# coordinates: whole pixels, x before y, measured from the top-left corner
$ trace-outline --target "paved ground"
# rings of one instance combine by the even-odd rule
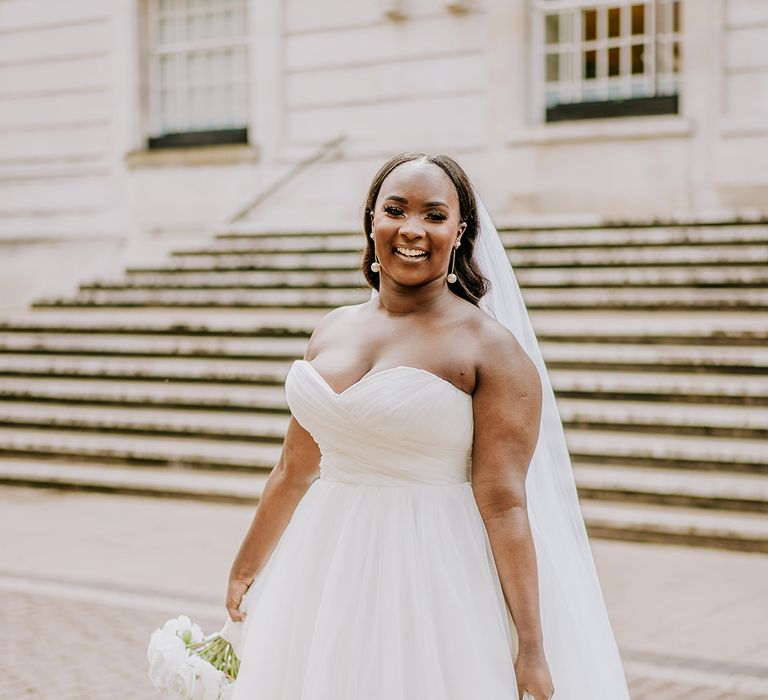
[[[69,700],[151,700],[156,697],[147,682],[145,652],[149,634],[161,621],[185,611],[208,631],[223,624],[225,612],[221,604],[228,567],[252,514],[249,507],[98,495],[70,494],[0,487],[0,699]],[[594,541],[593,549],[634,700],[768,700],[768,597],[765,593],[768,570],[767,556],[653,545]],[[195,551],[206,553],[203,565],[195,558]]]

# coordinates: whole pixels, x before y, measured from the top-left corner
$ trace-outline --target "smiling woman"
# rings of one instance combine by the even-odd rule
[[[432,263],[422,274],[452,274],[456,279],[448,279],[454,293],[476,305],[489,288],[473,257],[475,240],[478,232],[476,204],[469,179],[457,163],[446,156],[417,153],[405,153],[394,157],[384,164],[373,179],[367,195],[364,216],[364,229],[368,238],[361,269],[371,287],[379,291],[380,269],[370,268],[377,263],[389,274],[389,266],[394,259],[405,261],[405,254],[397,254],[397,246],[418,250]],[[379,238],[372,236],[374,224]],[[453,241],[451,232],[458,234]],[[399,237],[392,233],[399,229]]]
[[[369,302],[334,309],[316,326],[302,359],[292,363],[284,385],[291,416],[282,450],[231,571],[226,605],[233,620],[244,621],[241,665],[233,699],[334,700],[550,700],[557,689],[557,700],[628,700],[626,684],[596,577],[551,387],[506,254],[463,169],[449,157],[407,153],[389,160],[374,177],[366,200],[364,272],[374,291]],[[547,428],[543,449],[537,449],[542,424]]]

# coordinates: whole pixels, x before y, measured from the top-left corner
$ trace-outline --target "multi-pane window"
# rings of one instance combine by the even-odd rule
[[[150,145],[169,145],[246,140],[247,111],[247,0],[149,0],[150,120]]]
[[[538,48],[539,60],[543,60],[544,101],[548,120],[572,118],[676,111],[680,72],[680,0],[536,0],[536,20],[540,43]]]

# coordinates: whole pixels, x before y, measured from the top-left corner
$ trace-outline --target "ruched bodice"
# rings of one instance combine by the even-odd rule
[[[287,402],[295,418],[314,438],[321,450],[320,478],[341,482],[380,485],[455,484],[469,481],[473,435],[472,396],[448,381],[426,370],[402,365],[369,374],[343,391],[335,392],[309,361],[297,360],[291,366],[285,384]]]
[[[336,392],[309,361],[294,361],[286,378],[286,397],[294,418],[313,436],[321,449],[320,478],[312,481],[270,557],[243,598],[241,608],[247,612],[240,669],[233,700],[462,700],[509,700],[517,696],[514,666],[518,638],[500,583],[490,542],[469,479],[474,428],[472,396],[444,379],[422,368],[400,366],[371,372],[342,392]]]

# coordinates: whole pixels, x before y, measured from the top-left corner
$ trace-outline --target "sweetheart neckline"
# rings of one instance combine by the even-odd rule
[[[357,386],[362,384],[368,380],[385,373],[403,369],[423,373],[442,383],[447,385],[456,391],[471,399],[473,395],[461,389],[451,382],[430,371],[425,369],[407,365],[400,365],[380,370],[372,374],[368,373],[339,393],[331,386],[310,361],[302,359],[297,359],[294,363],[299,362],[308,366],[316,376],[328,389],[331,393],[337,397],[342,397],[349,391]]]

